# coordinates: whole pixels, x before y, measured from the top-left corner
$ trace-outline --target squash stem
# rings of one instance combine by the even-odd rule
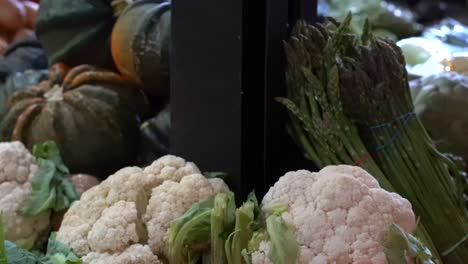
[[[123,12],[133,1],[134,0],[113,0],[111,3],[112,9],[113,7],[113,13],[115,17],[119,17]]]

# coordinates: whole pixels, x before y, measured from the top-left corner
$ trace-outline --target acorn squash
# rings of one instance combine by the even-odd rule
[[[55,65],[50,71],[50,80],[42,82],[35,87],[14,94],[9,101],[9,110],[0,127],[1,135],[3,139],[11,141],[17,140],[21,141],[31,150],[36,143],[52,140],[57,143],[64,161],[72,173],[83,173],[95,175],[104,178],[119,169],[132,164],[135,160],[138,152],[139,134],[137,115],[141,110],[145,101],[143,93],[123,79],[120,75],[106,70],[102,70],[90,65],[80,65],[69,70],[63,65]]]
[[[139,165],[144,166],[148,166],[155,160],[170,153],[171,116],[169,107],[167,107],[157,115],[154,117],[145,121],[140,127],[141,137],[141,145],[139,159]]]
[[[169,59],[170,25],[171,16],[170,9],[170,3],[156,0],[143,0],[135,2],[126,8],[120,15],[113,29],[111,43],[111,50],[115,65],[122,75],[131,80],[144,86],[146,91],[151,95],[162,96],[167,96],[169,93]]]

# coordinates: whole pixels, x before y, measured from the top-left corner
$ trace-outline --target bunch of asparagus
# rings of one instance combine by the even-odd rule
[[[457,183],[460,179],[457,167],[448,159],[436,150],[424,128],[413,112],[413,106],[403,57],[398,47],[390,41],[373,37],[367,23],[361,35],[354,35],[349,29],[351,18],[350,14],[339,26],[333,22],[311,25],[301,22],[297,24],[290,39],[286,44],[288,63],[287,75],[288,93],[287,98],[277,99],[288,108],[291,118],[288,130],[297,143],[304,151],[306,157],[321,167],[333,164],[359,165],[368,171],[378,179],[383,188],[399,193],[411,201],[416,212],[422,218],[418,236],[431,246],[431,239],[438,252],[446,263],[466,263],[468,259],[468,212],[463,200],[463,190]]]

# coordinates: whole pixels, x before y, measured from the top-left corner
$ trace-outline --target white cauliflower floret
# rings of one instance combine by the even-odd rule
[[[34,157],[26,148],[20,141],[16,141],[14,142],[8,142],[0,143],[0,183],[5,182],[10,182],[14,181],[20,183],[24,183],[31,180],[31,179],[37,171],[38,167],[36,161]]]
[[[152,263],[140,258],[130,259],[131,253],[125,254],[128,250],[136,245],[141,246],[140,251],[155,254],[159,253],[164,251],[164,246],[171,221],[180,216],[195,203],[216,193],[229,189],[222,180],[207,179],[202,175],[196,165],[174,156],[168,155],[157,160],[144,169],[136,167],[130,167],[122,169],[98,185],[83,193],[81,199],[73,204],[65,215],[61,226],[57,234],[57,239],[70,246],[80,256],[84,256],[85,263]],[[146,245],[149,240],[150,248]],[[151,256],[157,258],[156,254]],[[153,241],[163,241],[158,243]]]
[[[270,250],[271,244],[269,241],[261,241],[259,245],[259,246],[258,250],[252,253],[252,263],[259,264],[273,264],[273,262],[268,258],[268,254]]]
[[[381,189],[377,181],[365,171],[358,167],[342,165],[338,166],[329,166],[316,173],[303,170],[295,172],[290,172],[280,178],[264,197],[262,203],[262,211],[267,214],[271,213],[274,207],[279,204],[288,204],[288,210],[281,215],[286,223],[295,226],[295,236],[300,245],[299,263],[387,263],[383,248],[381,244],[384,235],[392,223],[399,225],[409,234],[416,229],[416,221],[410,202],[395,193],[391,193]],[[269,250],[269,244],[264,244],[263,249],[253,254],[254,264],[269,263],[264,252]]]
[[[153,254],[148,245],[134,244],[121,253],[110,254],[108,253],[98,253],[94,252],[90,253],[82,258],[84,264],[159,264],[161,263],[157,256]]]
[[[223,180],[219,178],[210,178],[212,179],[208,179],[213,188],[214,193],[225,193],[230,191],[229,188]]]
[[[157,186],[161,184],[167,180],[178,182],[184,177],[188,175],[201,173],[197,166],[191,162],[187,162],[182,158],[171,155],[167,155],[155,161],[149,166],[144,169],[144,172],[147,176],[147,184],[152,188]]]
[[[189,176],[183,177],[180,183],[170,181],[166,181],[161,185],[153,189],[151,198],[149,202],[147,211],[144,217],[148,230],[149,239],[148,243],[155,254],[168,256],[168,242],[171,223],[173,220],[181,216],[195,203],[206,199],[211,196],[216,194],[216,191],[223,190],[228,190],[227,186],[222,184],[218,181],[211,181],[200,174],[194,174]]]
[[[28,217],[22,216],[19,212],[26,204],[31,192],[31,186],[30,181],[38,169],[34,156],[19,142],[0,143],[0,210],[3,214],[5,233],[6,239],[24,247],[29,248],[46,232],[49,227],[49,213],[43,213],[35,217]]]
[[[99,220],[104,217],[103,213],[106,208],[112,207],[120,201],[133,203],[133,206],[126,207],[130,212],[120,212],[118,213],[131,215],[135,208],[139,216],[143,213],[146,208],[148,194],[144,193],[145,186],[142,182],[145,176],[140,168],[134,167],[128,167],[118,171],[100,184],[83,193],[80,200],[72,204],[65,215],[60,228],[57,234],[57,239],[67,244],[74,249],[77,254],[84,255],[99,250],[91,247],[88,237],[95,224],[103,224],[105,220]],[[108,248],[120,248],[119,240],[113,240],[108,243],[115,243],[115,245],[107,245]],[[97,233],[96,229],[93,233]],[[113,228],[111,226],[106,228]]]
[[[145,234],[141,234],[141,230],[144,230],[142,226],[143,224],[138,218],[137,210],[134,202],[119,201],[114,205],[104,210],[101,217],[93,226],[87,238],[90,246],[93,251],[102,252],[110,251],[111,252],[120,252],[125,250],[128,246],[139,242],[141,237],[145,237]]]

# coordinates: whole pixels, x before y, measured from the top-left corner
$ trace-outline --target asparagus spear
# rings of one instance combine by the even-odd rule
[[[302,22],[296,27],[292,38],[286,45],[288,64],[287,80],[288,86],[288,98],[277,98],[290,110],[292,122],[288,130],[297,143],[305,149],[305,157],[312,160],[321,167],[332,164],[360,164],[376,177],[384,188],[392,189],[387,179],[372,159],[360,138],[356,127],[346,116],[343,106],[339,100],[338,77],[338,67],[333,61],[344,40],[350,37],[346,33],[346,25],[350,23],[350,18],[337,30],[341,32],[333,41],[328,41],[328,34],[326,29],[319,25],[311,26]]]

